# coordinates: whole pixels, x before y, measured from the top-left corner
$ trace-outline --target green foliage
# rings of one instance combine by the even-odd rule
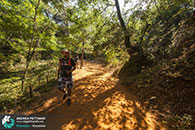
[[[33,31],[33,23],[34,9],[36,5],[36,0],[32,1],[19,1],[16,3],[12,1],[10,1],[4,0],[0,2],[1,15],[0,20],[0,26],[1,34],[0,41],[1,49],[0,47],[1,53],[1,63],[8,62],[5,64],[9,64],[13,59],[15,61],[14,57],[19,57],[24,56],[26,58],[29,45]],[[40,7],[38,11],[37,22],[37,27],[38,31],[36,32],[37,38],[42,38],[41,42],[39,46],[40,48],[44,48],[47,50],[55,50],[57,45],[56,44],[57,38],[56,40],[55,34],[56,24],[53,22],[50,24],[51,19],[50,19],[44,15],[45,10],[49,7],[48,6],[41,2]],[[46,32],[42,32],[45,27],[46,27],[48,26],[47,30],[44,31]],[[8,60],[7,62],[6,60],[6,56]]]
[[[36,62],[32,64],[27,81],[25,84],[25,90],[27,91],[21,92],[21,88],[19,87],[21,82],[20,79],[23,72],[23,68],[22,64],[19,65],[14,67],[13,70],[9,70],[12,72],[2,74],[5,75],[0,77],[0,107],[0,111],[5,111],[10,110],[14,108],[18,108],[22,106],[22,104],[31,104],[33,100],[33,98],[29,98],[28,87],[30,86],[32,87],[34,91],[33,92],[34,98],[39,97],[41,93],[45,92],[51,89],[56,83],[56,65],[57,61],[55,60],[41,60],[43,61]]]

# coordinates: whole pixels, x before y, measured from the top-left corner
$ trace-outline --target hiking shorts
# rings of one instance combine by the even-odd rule
[[[64,78],[65,77],[60,77],[58,80],[58,89],[64,89],[66,87],[69,89],[71,89],[73,85],[73,83],[72,79]]]

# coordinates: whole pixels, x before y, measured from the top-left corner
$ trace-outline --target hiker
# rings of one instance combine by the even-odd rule
[[[76,64],[72,58],[70,58],[70,54],[68,50],[65,49],[61,51],[61,52],[63,56],[64,57],[59,60],[58,75],[58,89],[62,92],[64,93],[63,100],[68,96],[68,97],[67,101],[69,106],[71,103],[71,90],[73,86],[72,72],[76,69]]]

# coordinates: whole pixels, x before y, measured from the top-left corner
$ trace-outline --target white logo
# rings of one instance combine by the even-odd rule
[[[2,125],[6,128],[12,128],[14,125],[15,124],[14,119],[10,118],[12,116],[8,116],[6,114],[2,120]]]
[[[2,120],[2,125],[6,124],[5,123],[10,121],[9,118],[10,120],[10,116],[5,115],[3,119]]]

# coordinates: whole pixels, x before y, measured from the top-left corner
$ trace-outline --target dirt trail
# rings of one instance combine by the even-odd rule
[[[112,71],[107,71],[100,64],[90,63],[88,61],[82,69],[77,69],[74,73],[74,85],[72,99],[72,104],[68,107],[66,102],[61,100],[63,95],[57,89],[57,88],[49,92],[46,96],[47,100],[42,106],[35,108],[31,111],[26,112],[25,114],[36,114],[45,115],[47,118],[46,122],[47,124],[47,130],[57,130],[84,129],[82,130],[89,129],[93,130],[96,129],[105,129],[116,130],[120,129],[137,130],[165,130],[155,119],[155,115],[153,114],[143,106],[139,102],[128,90],[128,89],[118,84],[118,79],[111,77]]]

